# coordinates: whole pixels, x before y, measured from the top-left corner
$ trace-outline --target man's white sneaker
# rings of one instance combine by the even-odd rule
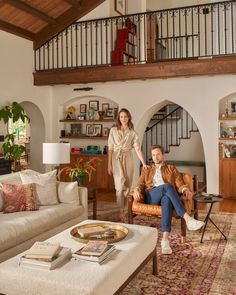
[[[204,222],[202,221],[197,220],[193,218],[190,218],[186,223],[188,230],[193,231],[195,231],[201,228],[204,224]]]
[[[162,255],[163,254],[171,254],[172,252],[172,250],[169,244],[169,241],[167,240],[162,239],[161,242]]]

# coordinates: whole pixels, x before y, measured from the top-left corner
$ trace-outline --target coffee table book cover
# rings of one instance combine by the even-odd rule
[[[53,243],[37,241],[33,245],[30,249],[26,251],[25,256],[25,257],[30,258],[39,258],[52,259],[58,252],[60,248],[60,244],[58,243]]]
[[[107,241],[100,241],[90,240],[82,249],[81,253],[84,255],[100,256],[107,249],[108,243]]]
[[[42,258],[26,258],[25,255],[21,256],[19,262],[20,266],[26,266],[39,268],[51,270],[55,268],[60,265],[60,264],[66,260],[71,258],[72,254],[71,253],[71,249],[67,247],[60,247],[60,250],[58,254],[54,256],[53,260]]]

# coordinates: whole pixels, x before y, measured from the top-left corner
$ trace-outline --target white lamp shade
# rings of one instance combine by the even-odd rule
[[[46,164],[59,164],[70,163],[70,143],[43,143],[43,163]]]

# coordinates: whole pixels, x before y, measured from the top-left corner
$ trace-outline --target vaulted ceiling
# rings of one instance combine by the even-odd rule
[[[16,35],[33,41],[35,50],[38,48],[58,33],[77,20],[88,13],[103,2],[106,0],[0,0],[0,29]]]

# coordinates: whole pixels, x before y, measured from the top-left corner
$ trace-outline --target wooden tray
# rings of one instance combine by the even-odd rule
[[[74,240],[79,242],[86,243],[90,240],[104,240],[109,242],[107,243],[112,243],[117,242],[123,239],[127,236],[128,232],[128,230],[125,226],[117,224],[107,223],[89,223],[91,224],[86,224],[79,226],[77,226],[71,230],[70,234]],[[87,237],[85,238],[81,237],[79,233],[78,232],[78,228],[84,228],[93,227],[96,226],[101,226],[108,229],[109,228],[110,228],[116,231],[114,237],[104,237],[101,235],[97,235],[101,237]]]

